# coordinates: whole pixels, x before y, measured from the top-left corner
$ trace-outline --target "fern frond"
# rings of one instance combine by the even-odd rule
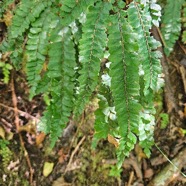
[[[142,61],[142,68],[144,71],[144,79],[145,83],[144,92],[146,96],[149,92],[149,88],[153,90],[157,90],[157,80],[158,76],[161,72],[161,67],[159,58],[162,56],[158,53],[160,52],[155,51],[160,45],[161,44],[152,37],[154,36],[150,36],[150,30],[152,26],[152,19],[150,15],[149,4],[148,5],[147,3],[145,7],[140,7],[137,3],[133,2],[129,5],[129,7],[127,11],[128,15],[128,19],[135,31],[138,35],[139,53],[140,61]]]
[[[183,27],[184,29],[182,30],[184,30],[182,34],[182,40],[185,45],[186,43],[186,3],[184,3],[183,8],[183,12],[182,17]]]
[[[44,115],[44,118],[47,122],[47,133],[50,133],[52,145],[54,145],[59,136],[61,136],[63,128],[64,128],[69,120],[74,104],[74,81],[75,71],[74,69],[76,65],[75,58],[75,51],[73,42],[71,39],[70,29],[66,28],[66,31],[63,36],[61,42],[51,44],[49,52],[49,60],[47,76],[50,78],[48,90],[52,97],[50,104],[47,109]]]
[[[34,22],[39,16],[44,9],[51,4],[51,1],[47,1],[43,0],[39,1],[27,0],[22,0],[19,5],[15,12],[15,16],[13,16],[12,23],[9,35],[9,37],[14,38],[16,38],[21,35],[25,32],[25,30],[29,28],[30,23]]]
[[[5,1],[0,1],[0,19],[4,17],[3,15],[4,13],[8,8],[8,6],[12,4],[13,2],[14,4],[14,0],[3,0]]]
[[[19,70],[21,68],[21,64],[24,59],[23,54],[23,45],[24,39],[23,37],[19,37],[16,39],[10,39],[4,38],[4,39],[0,46],[0,51],[2,51],[4,53],[8,52],[10,54],[9,58],[10,57],[12,63],[16,69],[17,70]]]
[[[65,26],[66,26],[72,22],[79,17],[81,13],[85,12],[88,8],[88,7],[92,5],[97,1],[99,0],[65,0],[62,2],[61,13],[61,17],[63,18],[62,25]]]
[[[102,95],[98,94],[98,102],[99,108],[97,109],[95,113],[96,119],[94,125],[94,129],[95,131],[93,140],[92,145],[95,148],[97,144],[98,141],[103,138],[106,138],[109,132],[109,124],[104,113],[104,110],[109,107],[108,104],[107,99]]]
[[[164,9],[164,13],[162,17],[162,21],[161,30],[166,46],[165,44],[164,52],[168,57],[173,49],[173,48],[176,41],[179,37],[181,29],[181,8],[184,2],[184,0],[176,0],[178,1],[171,0],[167,0],[167,3]]]
[[[79,47],[80,52],[79,56],[81,64],[82,64],[82,68],[79,72],[80,75],[78,79],[79,83],[79,90],[78,99],[77,99],[75,108],[74,113],[76,116],[82,113],[86,104],[87,104],[92,93],[95,89],[97,84],[100,68],[100,62],[104,55],[104,49],[106,45],[106,33],[105,22],[108,15],[109,14],[110,4],[108,3],[102,2],[104,3],[97,3],[95,7],[90,7],[87,16],[87,20],[83,27],[83,34]]]
[[[28,39],[26,48],[27,58],[26,68],[27,74],[28,83],[32,86],[30,91],[30,95],[32,98],[35,94],[35,91],[39,82],[41,78],[41,74],[43,67],[47,62],[47,58],[46,58],[49,42],[48,35],[50,31],[51,27],[51,24],[52,20],[57,20],[57,16],[50,12],[50,9],[46,9],[36,21],[32,23],[32,27],[31,27],[28,35]]]
[[[131,27],[125,18],[126,16],[125,12],[121,10],[115,15],[111,16],[110,25],[108,29],[109,33],[109,40],[108,45],[110,54],[109,59],[112,63],[110,69],[110,76],[112,77],[111,82],[111,90],[113,95],[116,112],[117,116],[117,120],[119,125],[119,133],[121,137],[121,142],[118,151],[118,157],[121,162],[125,156],[127,156],[129,152],[133,149],[136,139],[135,133],[137,133],[136,128],[139,121],[139,112],[141,108],[140,104],[138,103],[139,89],[140,91],[139,82],[139,76],[138,71],[139,61],[135,53],[138,51],[138,44],[136,43],[135,36]]]

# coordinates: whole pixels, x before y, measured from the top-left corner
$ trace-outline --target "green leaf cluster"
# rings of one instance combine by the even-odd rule
[[[8,64],[10,63],[5,63],[1,61],[0,62],[0,68],[2,69],[3,77],[4,75],[3,80],[5,84],[8,84],[10,77],[10,70],[13,68],[12,65]]]
[[[43,94],[47,101],[47,106],[38,128],[51,135],[52,147],[61,135],[63,130],[71,119],[77,120],[84,110],[91,99],[97,97],[99,107],[95,113],[96,118],[95,123],[94,147],[101,138],[105,138],[109,135],[118,140],[117,154],[118,160],[118,167],[121,167],[123,160],[130,152],[138,141],[148,156],[150,155],[150,149],[153,144],[153,131],[155,123],[154,94],[159,88],[161,77],[161,67],[160,63],[161,53],[157,51],[160,44],[152,35],[151,30],[153,25],[158,26],[161,14],[161,8],[155,1],[133,0],[130,4],[126,5],[123,0],[107,0],[103,1],[99,0],[56,0],[48,1],[40,0],[32,1],[21,0],[16,6],[12,21],[12,25],[8,28],[7,38],[2,42],[0,48],[4,54],[8,51],[10,60],[17,69],[22,69],[26,72],[28,83],[30,87],[30,98],[38,94]],[[162,32],[167,45],[165,54],[169,54],[178,35],[180,30],[180,18],[177,17],[182,4],[181,0],[175,3],[169,0],[164,12],[164,16],[162,24]],[[176,9],[174,16],[170,15],[172,6]],[[175,30],[169,29],[169,25],[174,25]]]
[[[162,21],[161,30],[165,43],[165,46],[164,51],[167,56],[169,56],[172,50],[177,39],[179,38],[181,29],[181,10],[182,6],[185,1],[183,0],[176,0],[178,1],[171,0],[167,0],[167,3],[164,9],[164,13],[162,17]]]
[[[183,43],[186,44],[186,1],[183,5],[183,8],[182,19],[183,26],[184,30],[183,28],[182,39]]]

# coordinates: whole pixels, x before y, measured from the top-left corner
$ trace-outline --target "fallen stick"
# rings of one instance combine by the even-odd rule
[[[16,130],[19,136],[21,146],[24,151],[24,155],[26,159],[28,166],[30,170],[30,185],[32,186],[33,184],[33,170],[29,156],[24,144],[23,138],[20,132],[19,131],[20,126],[19,123],[19,117],[17,103],[17,99],[15,90],[14,79],[14,72],[12,72],[11,77],[11,86],[12,96],[12,100],[14,108],[15,119],[14,121],[16,128]]]
[[[184,148],[171,162],[173,163],[170,163],[164,168],[156,175],[155,176],[147,186],[167,186],[172,182],[177,179],[178,179],[181,173],[184,177],[185,176],[181,171],[182,167],[186,165],[186,148]]]

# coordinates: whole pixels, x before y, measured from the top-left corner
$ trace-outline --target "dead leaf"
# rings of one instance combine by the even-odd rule
[[[109,143],[113,144],[117,149],[119,145],[119,140],[112,136],[113,135],[108,134],[107,138]]]
[[[59,163],[63,163],[65,160],[67,156],[63,151],[63,149],[60,149],[58,153],[59,157],[58,156],[58,161]]]
[[[146,158],[148,157],[146,155],[143,151],[143,150],[139,144],[136,144],[135,148],[135,152],[137,156],[138,162],[142,161],[141,160],[141,159]]]
[[[0,127],[0,138],[1,136],[4,140],[5,138],[5,131],[3,127]]]
[[[36,145],[39,146],[44,140],[46,136],[46,134],[42,132],[40,133],[36,136]]]
[[[152,177],[154,173],[153,169],[150,168],[144,171],[144,178],[151,178]]]
[[[10,26],[12,21],[12,18],[13,16],[11,11],[7,11],[4,15],[3,18],[4,16],[4,23],[5,21],[6,26]]]
[[[31,120],[29,120],[29,122],[25,125],[19,127],[19,132],[25,131],[29,133],[34,134],[36,133],[36,125],[35,121]]]
[[[54,163],[49,162],[45,162],[44,165],[43,170],[43,174],[45,177],[49,176],[49,174],[53,171]]]

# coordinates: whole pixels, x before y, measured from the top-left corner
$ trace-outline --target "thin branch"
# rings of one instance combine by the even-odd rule
[[[32,119],[37,122],[39,122],[39,119],[33,116],[28,113],[25,112],[18,109],[17,108],[17,112],[27,117]],[[14,110],[12,111],[16,110],[12,107],[5,105],[1,103],[0,102],[0,106],[1,106],[10,110]]]
[[[19,136],[21,146],[24,151],[24,153],[28,166],[30,170],[30,184],[33,185],[33,171],[30,160],[29,156],[24,144],[23,138],[20,132],[19,131],[19,118],[17,104],[17,99],[15,91],[14,80],[14,74],[12,71],[11,76],[11,86],[12,96],[12,100],[14,108],[15,119],[14,123],[15,121],[16,130]]]
[[[83,136],[79,143],[78,143],[76,147],[72,153],[68,164],[64,173],[66,173],[68,171],[74,157],[74,156],[77,152],[79,148],[83,142],[86,138],[87,137]]]

